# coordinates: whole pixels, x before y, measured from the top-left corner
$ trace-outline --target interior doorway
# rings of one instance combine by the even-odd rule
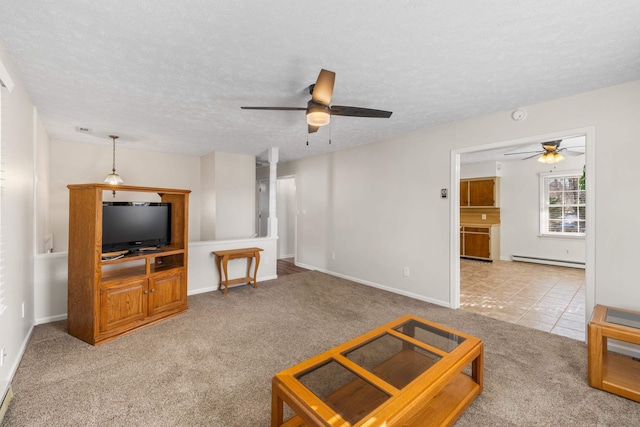
[[[512,149],[526,145],[546,141],[558,140],[572,136],[585,135],[585,169],[587,177],[586,186],[587,204],[585,248],[585,304],[584,323],[586,324],[591,315],[595,299],[594,266],[594,240],[595,228],[594,215],[595,197],[593,189],[595,188],[595,157],[589,153],[595,153],[595,134],[594,129],[590,127],[534,136],[512,140],[452,150],[451,155],[451,195],[450,204],[451,210],[454,214],[452,218],[450,237],[451,257],[450,270],[451,276],[450,289],[451,307],[460,308],[460,281],[461,275],[460,244],[460,190],[459,186],[460,178],[460,159],[464,154],[483,152],[494,150]]]

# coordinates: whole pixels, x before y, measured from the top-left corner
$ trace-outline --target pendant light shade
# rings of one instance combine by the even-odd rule
[[[109,184],[112,185],[120,185],[124,183],[121,177],[116,173],[110,173],[106,178],[104,182]]]
[[[115,158],[115,141],[120,137],[115,135],[108,135],[113,141],[113,158],[112,173],[109,174],[104,181],[106,183],[112,185],[120,185],[124,183],[121,177],[116,173]]]

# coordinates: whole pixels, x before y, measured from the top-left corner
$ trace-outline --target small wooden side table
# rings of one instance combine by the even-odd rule
[[[633,344],[640,345],[640,312],[598,305],[594,309],[591,321],[588,326],[588,369],[589,385],[624,397],[635,401],[640,402],[640,361],[614,353],[609,352],[607,342],[609,338]]]
[[[211,252],[216,256],[216,262],[219,274],[219,283],[218,290],[222,290],[223,284],[224,286],[223,294],[226,295],[229,284],[230,285],[245,283],[251,284],[253,281],[253,287],[257,289],[257,273],[260,260],[260,252],[264,250],[261,248],[254,247],[252,248],[246,248],[229,250],[215,251]],[[240,259],[243,258],[247,258],[247,272],[245,277],[229,280],[228,269],[228,261],[234,259]],[[253,277],[251,277],[250,271],[253,259],[255,259],[255,265],[253,275]],[[223,270],[224,272],[224,282],[223,279]]]

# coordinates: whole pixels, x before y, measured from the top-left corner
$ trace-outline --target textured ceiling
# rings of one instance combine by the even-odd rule
[[[443,2],[370,0],[350,1],[263,0],[259,1],[156,0],[152,1],[0,0],[0,36],[52,139],[107,144],[109,132],[121,135],[119,143],[131,148],[200,156],[215,151],[255,155],[263,159],[268,147],[279,147],[282,161],[383,140],[404,133],[604,87],[640,79],[640,4],[638,0],[489,1],[464,0]],[[330,125],[307,137],[304,111],[241,111],[241,105],[305,107],[310,94],[305,89],[314,82],[321,67],[337,72],[332,104],[392,110],[390,119],[333,117]],[[77,126],[91,128],[92,136],[76,132]]]

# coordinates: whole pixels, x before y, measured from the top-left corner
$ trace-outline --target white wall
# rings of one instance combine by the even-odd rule
[[[36,228],[35,233],[35,253],[44,253],[51,244],[49,237],[51,237],[50,208],[50,142],[49,137],[41,121],[37,120],[36,124],[35,135],[35,211]]]
[[[238,239],[251,237],[255,232],[255,156],[215,152],[203,157],[186,156],[136,150],[126,148],[126,140],[119,139],[116,143],[116,169],[126,185],[187,189],[192,191],[189,198],[189,241]],[[68,233],[68,184],[102,182],[112,168],[112,146],[107,139],[101,144],[90,144],[53,140],[51,144],[51,205],[51,228],[54,238],[54,252],[67,251]],[[105,200],[120,201],[156,201],[160,198],[148,193],[116,193],[116,197],[105,194]]]
[[[585,262],[585,237],[541,237],[539,232],[540,206],[540,173],[552,171],[556,172],[569,171],[581,173],[585,162],[585,156],[572,157],[565,155],[565,160],[555,166],[542,164],[534,159],[502,163],[501,194],[501,259],[510,260],[512,255],[517,255],[577,262]]]
[[[527,119],[520,122],[512,121],[509,110],[407,135],[395,139],[280,165],[280,176],[296,174],[298,207],[298,262],[399,292],[447,305],[451,303],[449,289],[451,211],[448,200],[439,199],[440,189],[450,187],[450,150],[593,126],[598,143],[588,155],[595,156],[594,184],[595,190],[595,261],[593,265],[596,303],[640,310],[640,288],[637,284],[636,251],[640,244],[640,224],[635,219],[635,201],[629,194],[635,194],[640,146],[637,141],[640,130],[640,80],[629,83],[526,107]],[[411,277],[402,277],[402,266],[410,267]]]
[[[101,183],[112,168],[112,146],[107,139],[103,144],[88,144],[53,140],[51,144],[51,226],[54,238],[54,251],[59,252],[67,251],[68,237],[69,184],[92,183]],[[184,189],[192,191],[189,197],[189,240],[194,241],[200,240],[200,157],[174,155],[136,150],[126,148],[126,140],[116,140],[116,169],[126,185]],[[122,192],[112,198],[111,194],[105,194],[104,200],[117,201],[156,201],[160,198],[150,193],[130,193]]]
[[[297,263],[333,273],[375,286],[447,306],[449,299],[449,200],[440,198],[440,189],[449,187],[449,152],[451,145],[446,142],[455,140],[455,127],[443,127],[428,131],[406,135],[401,138],[283,164],[277,169],[281,176],[296,175],[298,217],[297,240]],[[404,267],[409,267],[410,277],[403,277]]]
[[[255,156],[215,152],[215,178],[216,216],[215,239],[221,240],[249,238],[255,234],[255,215],[256,211],[255,198],[255,187],[256,177]]]
[[[295,231],[296,211],[295,188],[295,178],[294,177],[282,178],[277,180],[277,200],[276,204],[277,210],[276,215],[278,219],[278,258],[286,258],[295,256]]]
[[[35,243],[36,217],[34,207],[36,202],[34,177],[35,173],[35,147],[46,140],[46,136],[36,136],[36,130],[41,130],[42,126],[32,103],[17,75],[1,41],[0,44],[0,63],[8,72],[15,85],[10,93],[6,88],[1,88],[1,109],[0,120],[2,173],[2,248],[3,264],[2,277],[5,303],[7,308],[0,316],[0,348],[4,348],[6,353],[5,363],[0,368],[0,396],[4,396],[4,392],[17,367],[34,323],[33,259]],[[24,303],[24,316],[21,310]]]
[[[495,176],[500,177],[502,176],[502,162],[488,161],[490,162],[483,162],[466,164],[460,164],[460,179],[480,178],[487,177],[491,177]],[[462,163],[462,157],[460,162]]]
[[[202,195],[201,196],[201,204],[200,208],[201,216],[200,232],[202,240],[214,240],[216,229],[216,198],[215,177],[216,173],[215,164],[216,153],[213,152],[205,156],[201,157],[201,173],[200,182]]]

